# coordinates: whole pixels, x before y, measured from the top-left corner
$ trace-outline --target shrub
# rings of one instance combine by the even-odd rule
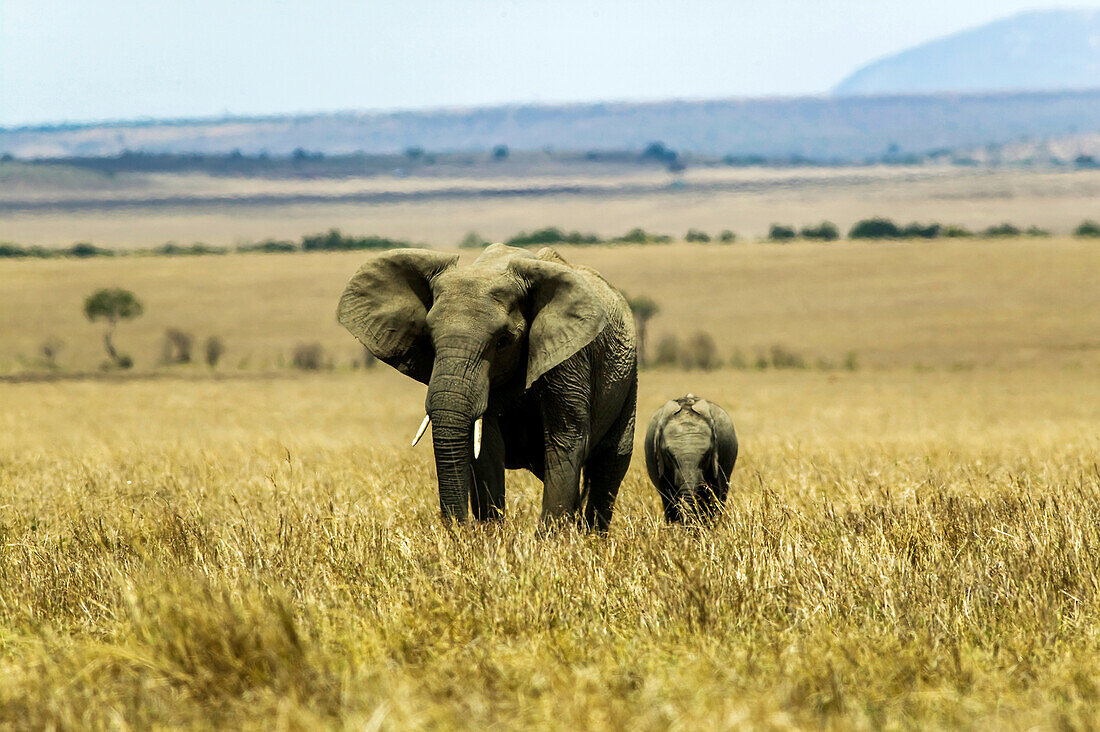
[[[408,247],[409,243],[405,241],[376,236],[358,237],[344,235],[338,229],[334,228],[325,233],[303,236],[301,245],[302,251],[340,251],[401,248]]]
[[[28,255],[27,249],[14,243],[4,242],[0,242],[0,258],[18,258],[27,257]]]
[[[115,253],[111,250],[97,247],[87,242],[75,243],[71,248],[62,251],[64,255],[79,258],[88,258],[100,256],[113,256]]]
[[[600,243],[600,238],[592,234],[583,234],[576,231],[566,232],[556,227],[547,227],[528,233],[522,231],[507,240],[508,245],[517,247],[557,244],[574,244],[579,245]]]
[[[823,221],[817,227],[809,226],[803,227],[800,234],[803,238],[822,241],[836,241],[839,237],[839,231],[834,223],[827,221]]]
[[[843,369],[850,371],[855,371],[859,369],[858,358],[858,354],[854,351],[847,352],[847,354],[843,363]]]
[[[459,248],[470,249],[475,249],[487,247],[490,243],[482,237],[476,232],[470,230],[459,243]]]
[[[705,232],[692,228],[686,233],[684,239],[686,242],[707,243],[711,241],[711,237]]]
[[[943,229],[941,225],[937,223],[932,223],[925,226],[915,222],[911,222],[901,230],[900,235],[903,238],[920,238],[931,239],[939,237],[942,233]]]
[[[1035,225],[1031,225],[1024,233],[1030,237],[1050,237],[1051,235],[1049,231]]]
[[[950,238],[966,238],[974,236],[973,232],[966,227],[961,225],[956,225],[952,224],[945,227],[943,231],[943,236]]]
[[[729,363],[729,367],[736,369],[747,369],[749,365],[745,358],[743,353],[739,347],[733,351]]]
[[[1021,235],[1021,230],[1012,224],[1004,221],[1003,223],[987,227],[982,233],[982,236],[992,238],[1015,237]]]
[[[772,241],[788,241],[796,238],[797,234],[794,228],[789,226],[772,223],[769,229],[768,239]]]
[[[725,243],[731,243],[736,241],[736,235],[732,230],[726,229],[720,233],[718,238],[720,242]]]
[[[204,354],[207,365],[212,368],[216,367],[222,356],[224,355],[226,348],[223,341],[216,336],[211,336],[206,340]]]
[[[897,238],[901,236],[901,229],[890,219],[878,217],[858,221],[849,231],[849,239],[884,239]]]
[[[162,349],[162,362],[166,364],[186,364],[191,362],[194,339],[193,335],[176,328],[168,328],[165,332],[164,342]]]
[[[174,242],[168,242],[161,246],[150,250],[151,254],[163,256],[193,256],[213,254],[225,254],[228,250],[223,247],[212,246],[197,242],[188,246],[179,245]]]
[[[492,157],[494,160],[501,161],[507,159],[509,156],[509,148],[505,145],[501,144],[494,147],[492,153]]]
[[[672,241],[670,236],[650,233],[641,228],[636,228],[613,240],[616,243],[641,244],[668,243]]]
[[[668,148],[661,142],[651,142],[645,149],[641,155],[642,160],[649,160],[658,161],[667,164],[671,164],[678,160],[678,153]]]
[[[292,363],[295,368],[302,370],[318,370],[322,367],[324,358],[324,350],[320,343],[313,343],[309,344],[301,344],[295,347],[292,356]]]
[[[242,253],[276,253],[295,252],[300,250],[299,245],[291,241],[275,240],[268,239],[258,243],[237,245],[236,251]]]
[[[680,354],[682,367],[689,369],[712,370],[721,365],[717,353],[717,348],[713,339],[709,333],[699,331],[692,335],[685,345]]]
[[[666,366],[676,364],[679,359],[679,342],[677,337],[671,334],[667,334],[661,338],[657,345],[654,361],[656,365]]]
[[[770,365],[777,369],[803,369],[807,367],[806,361],[802,356],[779,345],[773,345],[770,350]]]
[[[1078,225],[1074,231],[1074,236],[1091,238],[1100,237],[1100,223],[1093,220],[1085,220]]]

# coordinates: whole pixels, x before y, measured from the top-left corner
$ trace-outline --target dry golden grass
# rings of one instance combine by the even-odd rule
[[[1057,363],[1094,366],[1100,362],[1100,242],[1055,238],[1041,239],[883,243],[687,245],[561,249],[570,261],[592,265],[630,294],[652,296],[662,308],[651,324],[651,350],[663,334],[706,330],[714,337],[724,361],[738,348],[748,360],[778,343],[814,361],[822,357],[836,364],[854,350],[864,365],[948,367]],[[342,368],[362,354],[355,341],[334,322],[335,299],[350,276],[369,253],[345,253],[69,260],[0,261],[0,372],[33,369],[39,343],[52,335],[66,342],[59,361],[67,370],[93,371],[104,358],[99,328],[82,317],[82,298],[100,287],[119,286],[133,290],[146,304],[145,316],[119,327],[118,343],[145,371],[155,365],[166,327],[183,328],[201,338],[220,335],[228,346],[223,370],[275,370],[297,343],[319,341]]]
[[[630,293],[650,295],[662,305],[650,334],[707,329],[726,358],[736,346],[749,358],[778,342],[812,360],[858,352],[862,370],[645,371],[640,379],[640,423],[666,399],[692,390],[727,407],[743,445],[725,520],[710,533],[665,528],[637,451],[608,537],[535,533],[539,486],[528,474],[510,474],[507,520],[489,527],[444,526],[439,519],[430,447],[406,447],[421,416],[425,388],[386,368],[346,373],[359,348],[333,321],[334,298],[366,253],[0,262],[0,371],[34,372],[33,352],[50,335],[64,339],[63,371],[93,371],[102,359],[100,331],[81,316],[82,297],[101,286],[129,287],[147,303],[143,318],[120,326],[117,341],[153,379],[0,383],[0,724],[18,728],[425,728],[674,729],[753,727],[908,728],[1090,728],[1100,725],[1100,463],[1100,287],[1100,244],[1056,238],[1039,240],[596,248],[563,250],[569,260],[592,265]],[[201,367],[156,368],[161,336],[169,325],[226,339],[229,350],[215,380]],[[337,372],[302,377],[278,366],[297,342],[321,341],[336,361]]]
[[[640,410],[643,421],[662,400],[690,389],[728,406],[743,439],[727,517],[712,533],[665,529],[639,460],[631,467],[608,538],[566,532],[536,537],[536,482],[521,474],[510,475],[509,518],[496,526],[448,528],[439,524],[430,449],[404,446],[420,415],[424,388],[392,372],[267,379],[0,384],[0,711],[0,725],[18,728],[410,728],[689,729],[740,726],[862,728],[932,727],[1087,728],[1100,724],[1100,593],[1100,467],[1100,382],[1093,371],[1048,367],[969,371],[643,373]]]

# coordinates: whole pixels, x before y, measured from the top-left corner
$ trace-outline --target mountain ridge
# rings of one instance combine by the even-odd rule
[[[141,122],[0,130],[0,153],[23,159],[120,155],[124,152],[188,154],[264,154],[284,157],[299,149],[328,155],[401,153],[411,147],[431,152],[488,151],[501,144],[515,150],[641,150],[656,140],[675,151],[722,156],[802,157],[820,161],[857,161],[891,152],[921,154],[932,150],[1004,143],[1027,137],[1055,137],[1100,131],[1100,90],[1062,92],[855,96],[563,105],[523,105],[428,112],[345,113],[255,118]]]
[[[1075,8],[1027,11],[943,36],[872,61],[848,75],[833,88],[833,94],[840,96],[917,93],[963,93],[983,91],[1044,91],[1100,88],[1100,9]]]

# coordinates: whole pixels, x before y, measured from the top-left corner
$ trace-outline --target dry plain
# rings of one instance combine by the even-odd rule
[[[537,170],[522,177],[470,173],[461,168],[434,176],[295,179],[234,178],[197,175],[120,174],[112,177],[65,169],[50,177],[39,169],[29,178],[5,174],[0,162],[0,241],[64,247],[80,240],[115,248],[151,247],[170,241],[222,245],[273,238],[293,238],[338,227],[349,233],[398,237],[435,246],[453,246],[471,229],[497,241],[520,231],[555,225],[612,238],[635,227],[681,237],[691,226],[714,234],[729,228],[747,240],[764,236],[773,221],[798,226],[831,220],[845,230],[858,219],[878,215],[909,221],[952,223],[979,229],[1008,220],[1024,228],[1034,224],[1057,234],[1067,234],[1084,218],[1099,218],[1100,170],[1031,170],[937,166],[826,168],[691,168],[676,176],[660,170],[606,171],[578,175],[576,168],[554,174]],[[47,207],[19,209],[20,201]]]
[[[1100,309],[1100,244],[1059,237],[974,241],[692,245],[562,249],[567,259],[595,266],[624,290],[659,302],[650,337],[708,331],[725,361],[738,349],[749,359],[778,345],[807,358],[809,369],[646,370],[641,375],[639,414],[643,422],[664,399],[691,390],[728,406],[743,442],[727,516],[711,533],[667,529],[636,451],[608,537],[535,533],[538,484],[527,475],[509,474],[508,517],[498,525],[453,527],[439,523],[430,447],[406,445],[422,414],[424,388],[383,367],[351,370],[360,349],[333,321],[335,297],[365,253],[0,261],[0,725],[17,728],[483,729],[918,728],[1088,729],[1100,725]],[[119,327],[117,341],[137,362],[134,375],[100,377],[101,331],[79,312],[84,295],[104,285],[129,287],[146,303],[145,315]],[[167,326],[224,338],[229,351],[217,369],[156,364]],[[293,346],[314,340],[324,345],[334,368],[309,375],[285,367]],[[981,216],[1035,224],[1045,183],[1023,209],[1007,198]],[[71,241],[91,219],[72,212],[30,221]],[[97,213],[112,231],[160,232],[155,220]],[[51,335],[63,341],[58,373],[45,375],[36,350]],[[503,230],[522,205],[496,201],[481,211]],[[1051,194],[1070,223],[1088,214],[1074,197]],[[413,231],[424,225],[398,206],[383,211]],[[229,213],[241,226],[282,226],[246,217],[237,207]],[[173,223],[186,232],[202,212],[188,209]],[[754,214],[763,221],[792,214],[766,205]],[[439,220],[448,237],[468,224]],[[855,371],[839,367],[851,351],[858,355]],[[680,211],[673,232],[695,224]],[[402,233],[372,226],[353,233]]]

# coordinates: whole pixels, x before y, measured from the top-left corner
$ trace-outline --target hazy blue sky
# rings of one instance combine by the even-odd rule
[[[746,2],[621,0],[315,0],[304,2],[241,0],[193,0],[169,3],[146,0],[0,0],[0,126],[57,121],[353,109],[417,108],[495,103],[788,95],[824,92],[857,66],[910,45],[1026,9],[1052,6],[1033,0],[751,0]],[[1100,6],[1100,0],[1075,6]]]

